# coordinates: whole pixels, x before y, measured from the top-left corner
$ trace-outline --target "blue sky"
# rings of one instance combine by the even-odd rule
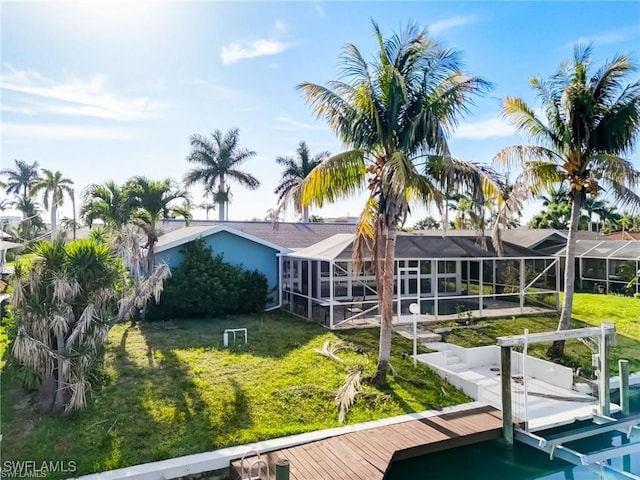
[[[263,186],[253,193],[233,184],[229,218],[237,220],[261,218],[277,203],[273,191],[281,177],[274,160],[277,155],[293,154],[300,140],[306,140],[312,151],[340,152],[341,147],[330,130],[314,117],[295,86],[304,80],[322,84],[339,76],[338,56],[345,43],[354,43],[369,58],[375,50],[370,19],[376,19],[387,37],[410,21],[429,27],[432,35],[444,45],[461,51],[468,71],[492,81],[494,88],[486,97],[478,100],[470,115],[464,118],[449,143],[455,157],[488,163],[502,147],[523,142],[498,116],[499,98],[509,95],[532,101],[529,78],[551,74],[577,41],[593,42],[598,65],[618,52],[630,53],[640,62],[640,2],[151,2],[2,2],[1,7],[0,99],[1,111],[1,167],[10,167],[15,159],[39,162],[42,167],[61,171],[75,182],[78,192],[87,185],[112,179],[121,182],[134,175],[180,180],[188,169],[189,135],[239,127],[241,145],[257,152],[257,156],[243,166],[261,180]],[[361,197],[311,212],[327,217],[359,214],[363,204]],[[199,204],[203,190],[192,187],[192,198]],[[423,218],[425,211],[417,208],[412,219]],[[536,207],[530,206],[524,217],[530,217]],[[70,215],[69,205],[63,207],[63,215]]]

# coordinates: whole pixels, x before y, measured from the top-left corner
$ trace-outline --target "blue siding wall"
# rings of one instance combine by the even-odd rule
[[[221,231],[205,237],[205,244],[211,248],[214,255],[222,253],[224,261],[235,265],[239,265],[246,270],[258,270],[266,276],[270,290],[275,289],[271,294],[272,299],[271,304],[275,304],[278,294],[277,289],[279,280],[277,250],[225,231]],[[183,256],[180,252],[181,246],[177,246],[157,254],[157,261],[165,261],[173,270],[183,261]]]

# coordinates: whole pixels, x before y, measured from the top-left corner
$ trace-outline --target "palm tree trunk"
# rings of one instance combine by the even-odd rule
[[[303,221],[304,223],[308,223],[309,221],[309,208],[308,206],[304,206],[303,209]]]
[[[56,364],[57,364],[57,377],[55,395],[52,408],[54,412],[61,412],[64,410],[66,402],[66,391],[63,387],[65,383],[61,361],[64,351],[64,337],[60,334],[56,334],[56,350],[58,357]]]
[[[383,231],[385,239],[384,246],[384,255],[382,291],[382,299],[379,301],[381,313],[380,340],[379,341],[379,355],[376,373],[372,379],[371,384],[379,386],[386,384],[386,377],[389,367],[391,349],[392,327],[392,321],[393,313],[392,309],[393,301],[394,274],[395,266],[395,252],[396,234],[395,230],[383,224]]]
[[[52,203],[51,210],[51,240],[55,240],[57,237],[57,205],[54,203]]]
[[[225,183],[224,178],[221,177],[220,180],[218,193],[219,197],[218,200],[219,216],[219,220],[224,222],[225,218],[225,201],[226,203],[225,197],[223,193],[225,188]]]
[[[74,189],[71,189],[70,195],[72,203],[73,213],[73,240],[76,240],[77,234],[76,214],[75,197],[75,193]]]
[[[575,254],[576,232],[578,228],[582,203],[582,192],[575,192],[572,204],[572,209],[565,254],[564,296],[560,319],[558,325],[558,331],[569,329],[571,317],[575,283]],[[547,354],[550,358],[562,358],[564,351],[564,340],[553,341],[552,346],[548,349]]]

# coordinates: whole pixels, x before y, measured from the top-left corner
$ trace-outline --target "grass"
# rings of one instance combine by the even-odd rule
[[[576,295],[574,299],[573,318],[571,328],[577,328],[589,326],[598,326],[603,322],[613,322],[616,326],[616,346],[611,349],[610,368],[612,374],[617,374],[619,359],[629,359],[631,371],[640,371],[640,300],[630,297],[582,293]],[[455,330],[443,336],[445,341],[466,347],[494,345],[498,336],[522,334],[526,327],[532,333],[556,330],[558,321],[556,317],[519,317],[512,319],[504,319],[478,322],[485,328]],[[562,363],[575,369],[580,368],[581,375],[593,378],[593,368],[591,364],[591,350],[578,340],[570,340],[566,342],[565,357]],[[529,354],[545,359],[548,344],[534,344],[529,347]]]
[[[247,317],[150,323],[138,326],[118,325],[111,331],[99,383],[86,410],[66,416],[43,416],[33,412],[34,395],[24,393],[18,386],[15,367],[3,366],[1,406],[3,460],[72,460],[77,462],[79,475],[287,435],[339,426],[335,394],[352,368],[363,368],[365,378],[374,373],[379,333],[377,329],[330,332],[316,325],[278,312]],[[394,334],[391,362],[394,370],[385,389],[375,389],[363,381],[363,394],[358,396],[347,416],[347,423],[357,423],[410,412],[462,403],[469,399],[421,365],[415,369],[408,357],[413,349],[410,341]],[[575,302],[573,327],[599,324],[603,321],[615,321],[618,335],[612,354],[612,370],[620,357],[630,359],[632,371],[640,371],[640,299],[590,294],[577,294]],[[455,330],[446,336],[447,341],[465,346],[491,345],[500,335],[521,334],[526,327],[532,332],[556,330],[556,317],[521,317],[516,319],[483,321],[485,328]],[[578,341],[568,341],[565,364],[591,375],[591,351]],[[249,328],[249,344],[235,344],[231,349],[222,349],[222,331],[231,326]],[[327,341],[332,342],[345,341],[350,347],[337,353],[343,364],[316,353]],[[532,354],[543,358],[547,345],[536,345],[529,348]],[[7,347],[6,332],[0,326],[0,352]],[[53,479],[68,476],[61,473],[51,473],[48,478]]]
[[[118,325],[111,331],[99,388],[95,391],[89,406],[85,411],[65,416],[42,416],[33,412],[33,395],[25,395],[16,383],[15,368],[6,365],[3,374],[1,407],[3,460],[76,460],[79,469],[74,475],[90,473],[292,434],[339,426],[335,394],[351,368],[363,368],[365,377],[374,374],[379,330],[358,330],[334,333],[280,312],[229,319],[205,319],[143,324],[138,327]],[[412,349],[411,342],[394,334],[392,365],[394,370],[385,389],[375,389],[363,381],[363,394],[357,397],[347,416],[347,423],[357,423],[410,412],[462,403],[469,399],[422,366],[414,369],[408,356]],[[222,331],[230,326],[248,327],[249,345],[237,344],[230,349],[222,349]],[[344,364],[320,355],[313,349],[321,349],[325,341],[335,342],[339,340],[349,343],[349,348],[338,352]],[[50,474],[48,478],[63,478],[65,474]]]

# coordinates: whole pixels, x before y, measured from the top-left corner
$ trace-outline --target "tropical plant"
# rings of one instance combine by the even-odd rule
[[[132,208],[128,200],[124,187],[120,186],[113,181],[108,181],[103,184],[91,184],[83,191],[83,204],[80,211],[80,215],[90,228],[95,220],[102,220],[105,226],[115,230],[119,230],[130,221]]]
[[[80,240],[66,244],[59,240],[38,243],[35,252],[37,257],[30,266],[17,263],[14,278],[12,301],[16,312],[17,332],[12,349],[13,356],[23,365],[31,369],[37,374],[41,401],[40,406],[43,411],[67,411],[84,407],[90,386],[89,375],[98,362],[100,353],[110,327],[116,319],[118,284],[124,272],[118,260],[109,250],[108,245],[97,243],[91,240]]]
[[[10,229],[14,238],[24,241],[31,241],[37,238],[46,231],[46,227],[40,215],[41,210],[39,205],[32,197],[26,196],[19,196],[11,203],[15,208],[23,213],[23,219],[14,227]]]
[[[423,219],[415,223],[413,227],[414,230],[426,230],[439,229],[441,222],[432,217],[433,216],[428,216]]]
[[[0,171],[0,175],[3,175],[7,176],[6,189],[7,194],[14,194],[24,198],[28,197],[32,186],[39,180],[38,166],[38,161],[30,164],[23,160],[15,160],[15,169],[4,169]]]
[[[211,211],[215,211],[216,207],[216,203],[208,202],[205,197],[205,200],[201,203],[197,205],[197,208],[205,210],[205,216],[206,220],[209,220],[209,212]]]
[[[503,115],[533,140],[534,144],[508,147],[497,154],[494,160],[505,165],[515,165],[522,168],[522,173],[516,182],[518,195],[513,195],[503,209],[507,211],[531,194],[537,195],[544,190],[548,191],[559,183],[566,182],[572,208],[566,249],[565,292],[558,328],[562,330],[569,328],[572,308],[575,276],[575,233],[578,227],[581,210],[588,195],[596,195],[605,188],[609,197],[621,205],[638,206],[640,201],[637,191],[640,180],[640,173],[624,155],[632,151],[640,129],[640,82],[625,83],[635,67],[626,55],[618,55],[596,71],[592,72],[591,47],[578,45],[574,49],[573,58],[562,64],[556,73],[547,79],[533,78],[532,84],[542,105],[543,117],[521,99],[510,97],[503,100]],[[552,357],[561,357],[564,352],[564,342],[556,341],[547,353]]]
[[[73,194],[73,181],[67,178],[63,177],[60,171],[53,171],[42,168],[43,176],[34,183],[31,188],[31,193],[36,194],[43,191],[43,204],[45,209],[49,209],[49,204],[51,204],[51,238],[55,239],[57,235],[57,208],[63,204],[65,194],[71,197]]]
[[[483,212],[479,212],[475,211],[473,200],[468,196],[461,194],[456,194],[453,199],[456,203],[448,207],[453,211],[457,213],[450,225],[457,230],[477,230],[482,229],[484,223]]]
[[[211,248],[207,246],[204,239],[200,237],[181,247],[182,261],[173,271],[171,277],[165,282],[162,300],[150,306],[148,317],[154,319],[184,318],[208,316],[213,317],[230,314],[253,313],[264,310],[269,296],[268,282],[264,274],[256,270],[248,271],[239,266],[225,262],[221,254],[214,255]]]
[[[158,224],[164,219],[182,217],[189,221],[191,217],[188,205],[176,205],[177,200],[189,200],[188,193],[174,186],[170,179],[154,181],[142,176],[137,176],[127,182],[126,189],[127,202],[131,207],[131,222],[142,230],[146,237],[146,243],[143,248],[147,249],[145,270],[143,276],[151,275],[155,262],[155,246],[161,233]]]
[[[378,301],[381,319],[379,355],[376,373],[371,381],[375,385],[385,384],[389,364],[391,341],[392,304],[394,291],[395,251],[396,228],[405,220],[412,202],[442,202],[442,185],[458,183],[473,196],[474,204],[481,208],[483,201],[483,170],[476,165],[452,159],[445,136],[452,130],[461,114],[467,111],[470,97],[486,89],[489,85],[482,79],[463,73],[457,52],[442,49],[421,30],[413,26],[385,41],[375,21],[373,25],[379,51],[373,62],[367,63],[355,45],[346,45],[342,57],[344,81],[332,81],[327,87],[304,82],[299,87],[319,118],[325,119],[340,139],[350,150],[334,155],[323,162],[308,175],[302,186],[302,205],[321,205],[339,198],[348,197],[361,190],[368,190],[368,199],[359,220],[354,241],[354,258],[357,271],[360,267],[367,249],[371,254],[377,282]]]
[[[251,190],[258,188],[261,184],[253,175],[237,168],[243,163],[256,155],[256,153],[239,147],[239,129],[231,129],[224,134],[220,130],[216,130],[212,133],[210,138],[195,134],[190,137],[191,153],[187,156],[186,161],[199,165],[187,173],[183,179],[187,187],[197,183],[202,183],[207,193],[211,194],[214,200],[218,204],[219,220],[226,220],[228,215],[225,209],[230,199],[230,190],[226,180],[232,180]]]
[[[276,163],[284,167],[282,174],[282,179],[274,191],[278,196],[279,208],[285,208],[287,203],[292,202],[297,213],[302,213],[302,222],[309,222],[309,207],[302,205],[301,201],[300,188],[304,181],[313,169],[323,161],[330,156],[329,152],[323,151],[311,157],[309,149],[305,141],[301,141],[296,151],[297,158],[280,156],[276,158]]]

